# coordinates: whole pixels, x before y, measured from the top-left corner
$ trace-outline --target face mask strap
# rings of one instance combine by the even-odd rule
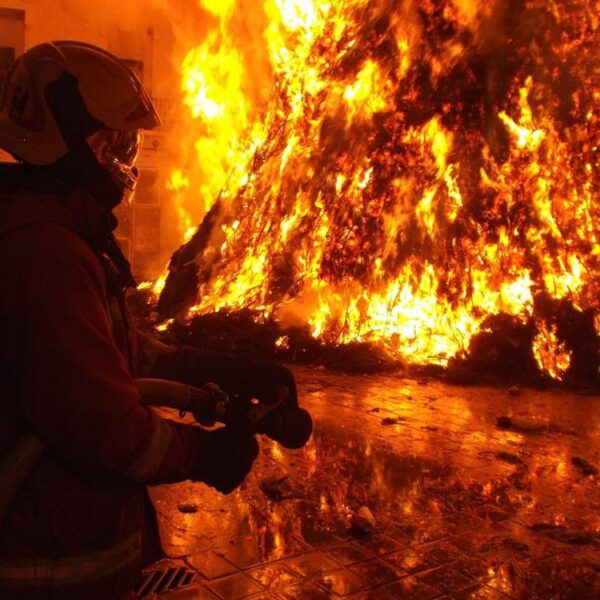
[[[121,202],[123,192],[119,185],[100,163],[86,141],[89,136],[103,128],[103,124],[91,116],[80,93],[77,79],[72,75],[66,72],[55,81],[49,84],[45,91],[45,97],[70,152],[67,161],[71,163],[73,171],[72,175],[80,184],[97,202],[111,210]]]

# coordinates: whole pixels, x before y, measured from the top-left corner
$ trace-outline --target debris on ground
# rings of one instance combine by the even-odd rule
[[[501,461],[518,467],[526,470],[527,466],[525,462],[518,456],[514,454],[504,451],[499,451],[495,452],[489,451],[483,451],[479,453],[481,456],[485,456],[490,455]]]
[[[367,535],[373,532],[376,524],[376,520],[370,509],[366,506],[362,506],[357,512],[353,514],[350,520],[352,532],[359,535]]]
[[[509,537],[502,540],[502,546],[508,550],[524,554],[530,553],[530,547],[525,543],[511,537]]]
[[[566,427],[554,422],[545,420],[531,415],[518,415],[513,417],[505,416],[501,416],[497,417],[496,424],[497,429],[502,430],[512,430],[523,433],[548,433],[577,436],[577,431],[571,428]]]
[[[517,415],[512,417],[504,416],[498,417],[496,425],[498,429],[513,429],[517,431],[532,433],[537,433],[549,430],[548,429],[548,423],[543,419],[530,415]]]
[[[504,430],[508,430],[512,429],[513,426],[511,418],[506,416],[499,416],[501,417],[497,417],[496,424],[497,429]]]
[[[594,476],[598,475],[598,469],[593,465],[584,459],[580,457],[572,457],[571,460],[572,465],[576,467],[583,475],[588,476]]]
[[[180,503],[177,507],[178,511],[184,514],[194,514],[198,512],[198,505],[193,503]]]
[[[593,532],[570,529],[564,526],[545,523],[538,523],[529,527],[534,531],[542,534],[556,541],[567,544],[576,545],[595,545],[600,546],[600,534]]]
[[[274,477],[266,479],[259,483],[259,487],[268,499],[275,502],[299,497],[293,491],[291,485],[289,476],[286,475],[282,477]]]
[[[389,426],[393,425],[398,424],[398,420],[397,418],[387,417],[383,419],[382,418],[381,424],[384,426]]]
[[[548,427],[548,433],[554,433],[563,435],[578,436],[578,431],[572,428],[565,427],[553,422],[549,422]]]

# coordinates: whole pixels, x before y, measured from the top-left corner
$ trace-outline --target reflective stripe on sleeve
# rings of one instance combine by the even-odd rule
[[[67,558],[45,558],[25,559],[10,561],[0,560],[0,588],[4,585],[14,587],[66,586],[106,578],[124,569],[129,565],[141,561],[142,545],[142,533],[138,531],[109,549]]]
[[[171,443],[173,434],[170,424],[165,420],[159,417],[153,413],[154,429],[148,445],[142,455],[126,470],[125,475],[132,479],[143,483],[149,480],[159,470],[167,450]]]
[[[6,454],[0,461],[0,525],[5,514],[19,490],[24,481],[29,475],[44,453],[44,445],[32,434],[25,434]]]

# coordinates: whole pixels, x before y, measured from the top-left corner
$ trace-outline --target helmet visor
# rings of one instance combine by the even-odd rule
[[[141,149],[143,138],[141,130],[120,131],[106,129],[102,129],[88,138],[88,144],[94,153],[98,161],[104,168],[123,192],[125,201],[130,199],[137,185],[138,173],[135,163]]]

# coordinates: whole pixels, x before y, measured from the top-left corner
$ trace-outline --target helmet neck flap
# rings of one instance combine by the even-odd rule
[[[69,150],[68,154],[51,165],[34,167],[42,174],[58,182],[68,190],[82,187],[91,198],[106,209],[105,227],[96,240],[91,240],[93,246],[109,258],[119,276],[123,287],[135,287],[136,283],[131,271],[131,266],[123,254],[112,232],[117,223],[111,211],[122,201],[124,191],[111,176],[100,162],[86,141],[88,137],[104,126],[88,112],[79,90],[77,79],[69,73],[65,73],[47,86],[45,97]]]
[[[124,191],[115,181],[101,164],[86,141],[88,137],[104,126],[90,114],[80,93],[77,79],[69,73],[64,73],[58,79],[47,86],[45,93],[46,99],[69,150],[67,155],[53,164],[43,168],[48,175],[57,179],[69,187],[81,186],[98,202],[110,211],[121,202]]]

